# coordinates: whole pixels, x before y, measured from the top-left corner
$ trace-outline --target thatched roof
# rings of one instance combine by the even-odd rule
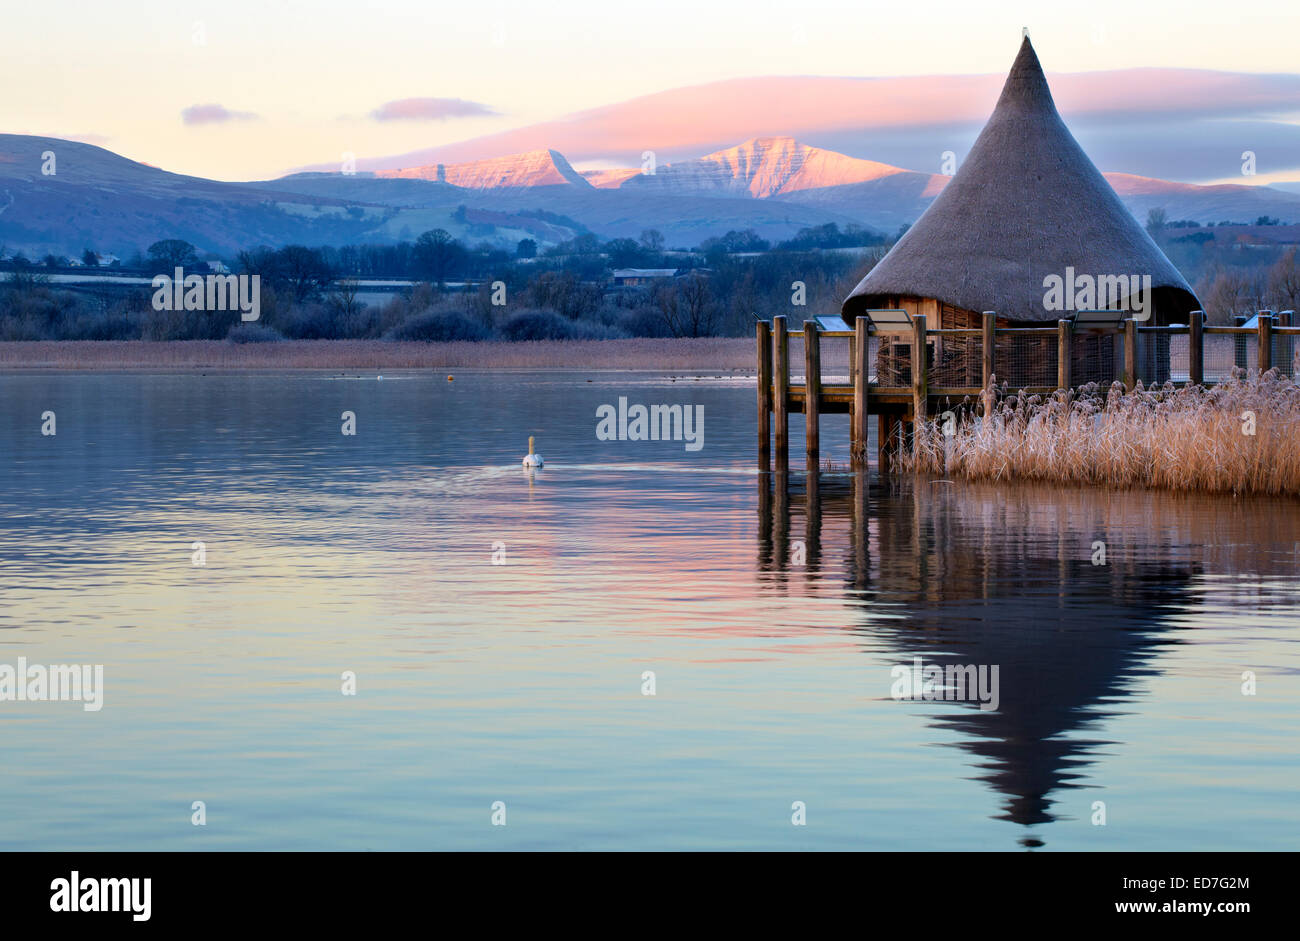
[[[971,311],[993,310],[1012,320],[1053,321],[1064,314],[1044,309],[1044,278],[1053,274],[1064,278],[1068,266],[1079,275],[1151,275],[1158,321],[1164,321],[1200,306],[1185,280],[1141,226],[1083,151],[1058,114],[1036,54],[1026,36],[993,113],[960,169],[922,216],[852,292],[842,305],[844,319],[851,322],[861,310],[880,307],[892,296],[928,297]]]

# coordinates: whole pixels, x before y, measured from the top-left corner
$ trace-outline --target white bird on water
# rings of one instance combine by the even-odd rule
[[[536,454],[534,450],[534,437],[530,436],[528,440],[529,444],[529,448],[528,455],[524,457],[522,463],[524,467],[535,468],[540,468],[544,466],[544,462],[541,456]]]

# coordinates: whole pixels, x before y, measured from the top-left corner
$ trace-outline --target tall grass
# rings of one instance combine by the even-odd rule
[[[1300,495],[1300,385],[1272,371],[1248,376],[1238,368],[1230,379],[1208,389],[1200,386],[1137,388],[1126,395],[1118,381],[1105,390],[1095,384],[1046,396],[1018,394],[1000,401],[989,418],[958,420],[946,435],[942,421],[928,421],[917,425],[913,453],[904,457],[904,466],[915,471],[976,480],[1013,480],[1242,494],[1252,493]]]

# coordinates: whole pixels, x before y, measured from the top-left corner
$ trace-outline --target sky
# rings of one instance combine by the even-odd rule
[[[888,3],[659,0],[653,3],[570,0],[545,4],[482,0],[474,3],[245,0],[199,3],[171,0],[128,0],[114,4],[54,1],[13,6],[5,11],[6,53],[0,59],[1,131],[80,139],[165,169],[226,180],[259,179],[354,154],[359,160],[432,148],[547,121],[639,96],[719,80],[773,75],[872,76],[1006,74],[1026,25],[1049,74],[1151,66],[1296,74],[1295,38],[1300,34],[1300,5],[1293,0],[1254,0],[1236,5],[1210,0],[1139,4],[1106,0],[1088,5],[960,2]]]

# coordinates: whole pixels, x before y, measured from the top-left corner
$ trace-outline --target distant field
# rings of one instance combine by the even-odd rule
[[[0,342],[0,369],[46,369],[91,370],[152,368],[309,369],[350,368],[557,368],[691,370],[754,370],[754,340],[747,338],[703,338],[699,339],[632,339],[511,342],[466,342],[430,343],[371,340],[295,340],[267,343],[234,344],[226,341],[56,341]]]

